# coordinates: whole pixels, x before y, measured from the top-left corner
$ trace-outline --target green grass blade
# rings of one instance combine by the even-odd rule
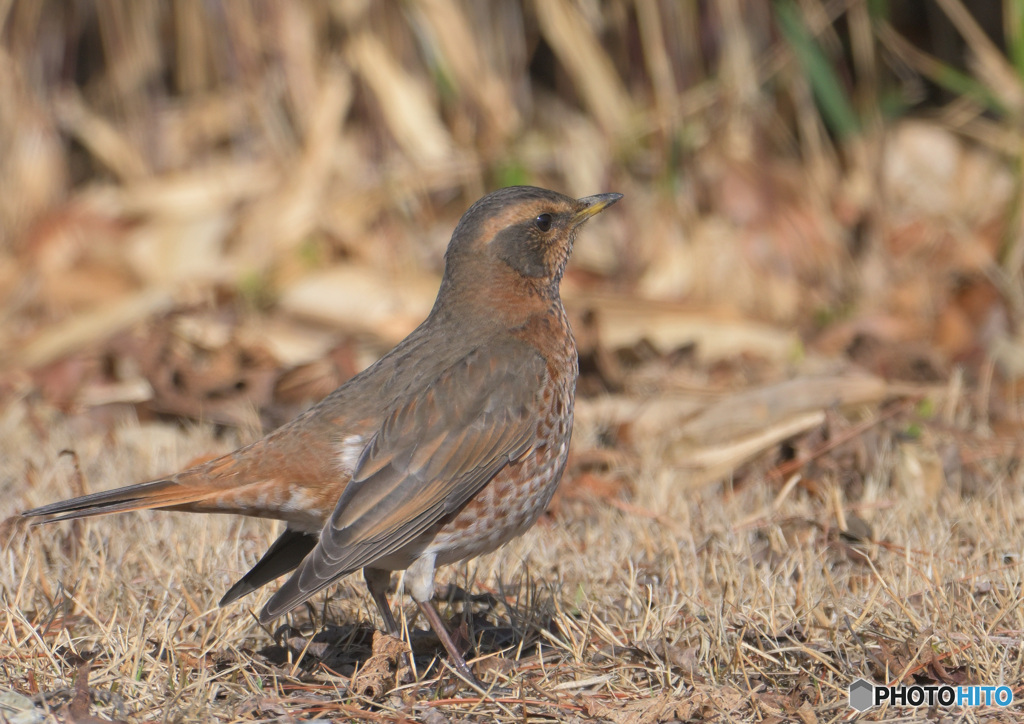
[[[860,133],[860,120],[846,94],[839,78],[819,44],[807,29],[799,9],[792,0],[782,0],[775,5],[776,17],[783,34],[796,56],[798,62],[809,82],[827,125],[841,140]]]

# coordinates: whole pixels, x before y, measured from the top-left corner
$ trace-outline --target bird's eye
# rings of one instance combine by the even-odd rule
[[[551,214],[544,213],[535,218],[534,222],[537,228],[542,232],[546,232],[550,230],[553,221]]]

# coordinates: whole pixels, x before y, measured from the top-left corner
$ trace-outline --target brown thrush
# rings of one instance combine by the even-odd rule
[[[578,199],[534,187],[509,187],[484,196],[467,211],[455,229],[445,256],[445,273],[429,318],[389,353],[303,414],[251,445],[163,479],[81,497],[27,511],[24,516],[58,516],[50,521],[143,509],[236,514],[284,520],[288,526],[261,559],[219,602],[224,606],[294,569],[290,578],[269,600],[258,617],[263,624],[282,615],[334,582],[360,569],[390,635],[400,634],[386,597],[392,571],[405,569],[405,585],[446,648],[459,674],[474,679],[431,602],[436,568],[491,551],[529,528],[546,508],[564,469],[572,427],[578,355],[558,290],[580,224],[621,198],[620,194],[604,194]]]

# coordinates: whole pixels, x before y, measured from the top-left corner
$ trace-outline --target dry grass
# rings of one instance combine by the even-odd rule
[[[685,474],[650,457],[633,470],[635,493],[624,506],[571,486],[553,513],[522,538],[491,555],[442,572],[441,577],[487,599],[472,604],[472,635],[483,637],[477,666],[487,679],[511,690],[492,699],[458,686],[433,656],[443,653],[427,633],[414,631],[418,683],[396,688],[393,678],[361,679],[357,672],[380,664],[370,657],[369,630],[379,625],[360,581],[349,578],[292,618],[281,649],[246,611],[259,606],[258,598],[222,610],[216,599],[272,541],[273,525],[228,518],[151,513],[17,531],[4,551],[0,582],[3,599],[2,676],[22,691],[49,693],[55,709],[83,657],[94,656],[89,683],[98,692],[96,712],[112,718],[235,721],[313,716],[389,721],[431,721],[432,712],[479,721],[536,719],[653,722],[679,719],[828,721],[847,717],[846,688],[857,676],[876,681],[931,680],[1010,685],[1021,696],[1023,614],[1020,593],[1023,502],[1021,473],[992,465],[978,495],[944,487],[934,498],[913,499],[891,487],[903,462],[893,426],[883,426],[858,500],[843,500],[843,489],[827,475],[818,491],[760,481],[698,493],[689,491]],[[0,515],[71,494],[75,467],[62,450],[74,447],[89,488],[153,477],[197,455],[228,448],[234,440],[216,440],[207,428],[125,424],[112,435],[81,434],[59,416],[31,420],[38,412],[16,404],[5,411],[0,428],[4,479],[18,481]],[[850,518],[868,522],[878,542],[859,539]],[[870,719],[893,720],[907,713],[875,711]],[[457,603],[445,611],[458,622],[467,605]],[[584,424],[576,438],[584,443],[596,430]]]

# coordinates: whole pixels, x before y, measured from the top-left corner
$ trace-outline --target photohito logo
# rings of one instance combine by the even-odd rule
[[[1007,686],[954,686],[945,685],[877,686],[859,677],[849,686],[849,706],[860,713],[885,703],[901,707],[940,706],[944,707],[959,706],[992,706],[1007,707],[1013,702],[1013,691]]]

